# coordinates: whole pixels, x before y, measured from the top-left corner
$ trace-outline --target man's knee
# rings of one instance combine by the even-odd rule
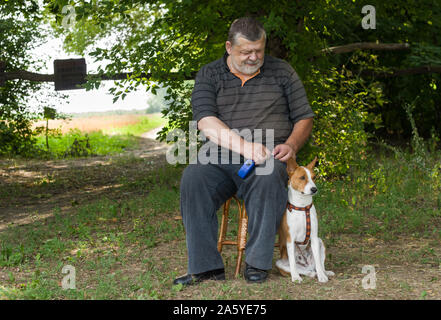
[[[233,180],[226,175],[221,169],[211,165],[193,164],[189,164],[184,170],[182,175],[180,188],[181,196],[184,194],[199,198],[203,195],[207,201],[207,197],[215,199],[220,198],[220,201],[225,201],[227,198],[232,196],[237,190]]]
[[[193,164],[189,164],[184,170],[182,174],[180,186],[181,192],[187,190],[192,189],[196,186],[200,185],[202,176],[200,174],[200,170],[198,170],[197,165]]]

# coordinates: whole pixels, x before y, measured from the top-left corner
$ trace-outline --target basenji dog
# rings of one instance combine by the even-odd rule
[[[289,178],[288,187],[288,201],[286,210],[279,228],[279,246],[281,255],[281,259],[276,261],[276,266],[284,277],[291,275],[292,282],[298,281],[299,283],[302,281],[301,274],[313,277],[317,276],[319,282],[327,282],[329,277],[335,274],[331,271],[326,271],[324,266],[325,256],[325,247],[322,240],[318,236],[318,223],[316,210],[313,204],[313,197],[317,192],[317,188],[314,182],[315,175],[313,170],[317,161],[317,156],[312,162],[305,167],[299,166],[294,158],[289,159],[287,163],[287,170]]]

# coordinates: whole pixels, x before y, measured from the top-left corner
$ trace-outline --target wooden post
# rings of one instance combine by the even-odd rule
[[[0,61],[0,87],[4,86],[5,84],[5,77],[4,72],[6,68],[6,63],[4,61]]]

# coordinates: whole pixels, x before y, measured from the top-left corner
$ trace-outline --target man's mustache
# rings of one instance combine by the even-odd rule
[[[245,64],[256,65],[260,63],[260,60],[258,60],[254,62],[250,61],[245,61]]]

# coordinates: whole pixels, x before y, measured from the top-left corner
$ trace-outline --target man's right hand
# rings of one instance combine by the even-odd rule
[[[271,155],[271,153],[268,148],[267,148],[262,144],[258,143],[246,142],[245,140],[245,143],[243,155],[245,159],[250,159],[254,161],[256,165],[258,165],[264,163]]]
[[[240,136],[232,130],[224,123],[216,117],[212,116],[207,116],[198,121],[198,129],[202,131],[210,140],[223,147],[241,154],[246,159],[250,159],[254,161],[256,165],[262,164],[271,156],[271,152],[262,144],[249,142]]]

